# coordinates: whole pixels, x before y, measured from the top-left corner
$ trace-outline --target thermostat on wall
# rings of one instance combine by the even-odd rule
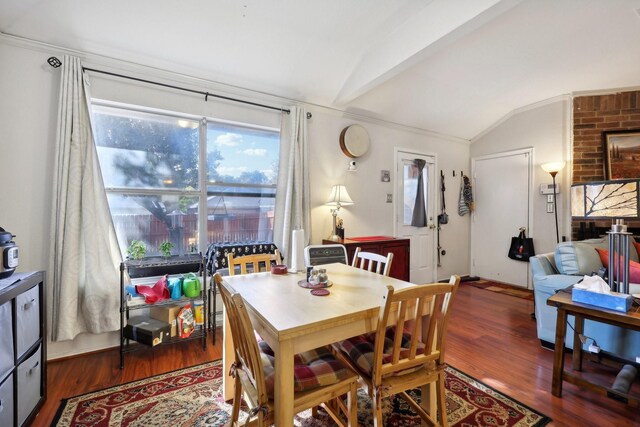
[[[545,195],[553,194],[554,192],[554,184],[540,184],[540,194]],[[560,193],[560,188],[559,184],[555,184],[555,193],[558,194]]]

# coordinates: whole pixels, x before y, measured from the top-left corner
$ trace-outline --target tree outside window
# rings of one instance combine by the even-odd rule
[[[146,242],[150,255],[159,254],[159,244],[169,240],[174,246],[176,254],[194,251],[214,241],[235,240],[271,240],[273,227],[272,223],[279,150],[279,132],[271,129],[261,129],[247,125],[220,123],[210,119],[196,120],[178,115],[151,113],[141,109],[119,108],[97,104],[93,107],[96,143],[105,186],[122,253],[133,239]],[[200,209],[207,210],[207,233],[201,233],[198,226]],[[206,159],[200,159],[200,145],[206,146]],[[204,187],[200,182],[200,170],[206,171]],[[199,131],[203,125],[207,132]],[[201,208],[201,200],[207,200]]]

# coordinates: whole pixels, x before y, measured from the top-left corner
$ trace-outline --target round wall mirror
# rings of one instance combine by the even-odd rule
[[[370,141],[368,133],[364,127],[360,125],[355,124],[345,127],[340,134],[340,146],[344,154],[352,158],[357,158],[365,154],[369,150]]]

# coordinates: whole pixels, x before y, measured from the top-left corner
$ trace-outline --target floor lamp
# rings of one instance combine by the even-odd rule
[[[558,244],[560,242],[559,235],[558,217],[557,208],[557,202],[556,181],[555,177],[560,170],[562,170],[565,165],[564,161],[560,162],[556,162],[543,164],[541,166],[543,170],[551,175],[553,183],[553,205],[555,217],[555,222],[556,238]]]
[[[639,187],[640,180],[615,180],[583,183],[571,185],[571,211],[573,219],[608,219],[613,220],[611,230],[607,232],[609,236],[609,249],[608,254],[609,272],[608,277],[611,290],[623,293],[629,293],[629,238],[632,234],[627,231],[627,227],[624,223],[624,218],[640,218],[640,212],[638,208]]]

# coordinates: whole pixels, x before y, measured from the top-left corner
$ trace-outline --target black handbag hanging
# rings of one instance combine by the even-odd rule
[[[510,247],[508,253],[508,257],[514,260],[528,262],[530,257],[534,256],[535,252],[532,238],[526,237],[525,229],[526,228],[522,227],[518,236],[512,237]]]

